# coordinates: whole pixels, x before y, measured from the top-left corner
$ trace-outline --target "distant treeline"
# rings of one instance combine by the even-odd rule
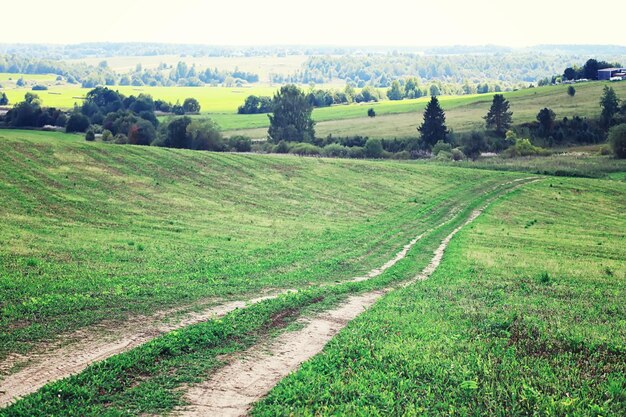
[[[559,72],[579,57],[552,54],[526,53],[469,54],[457,55],[425,55],[392,53],[385,55],[318,56],[309,58],[301,71],[289,76],[273,75],[274,82],[322,83],[343,80],[357,87],[368,85],[387,88],[396,80],[411,77],[418,77],[422,80],[439,82],[444,94],[460,94],[477,92],[478,85],[487,82],[495,90],[497,85],[499,90],[505,91],[533,83]]]
[[[145,69],[139,64],[134,70],[124,74],[119,74],[113,71],[105,60],[94,66],[78,63],[69,64],[61,61],[27,57],[18,55],[0,55],[0,72],[6,73],[39,74],[55,74],[59,76],[59,82],[64,80],[71,84],[79,84],[85,88],[93,88],[97,86],[131,85],[136,86],[202,86],[208,84],[225,84],[229,86],[244,83],[254,83],[259,81],[259,75],[238,70],[230,71],[224,71],[209,68],[200,70],[181,61],[175,67],[163,63],[154,69]]]

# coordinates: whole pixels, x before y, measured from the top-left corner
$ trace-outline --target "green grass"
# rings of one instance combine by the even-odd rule
[[[426,98],[420,99],[395,102],[386,101],[373,105],[361,105],[339,106],[314,110],[313,117],[318,123],[316,127],[316,136],[323,137],[328,135],[341,136],[358,135],[381,138],[418,136],[417,128],[422,122]],[[606,82],[593,82],[576,85],[577,93],[574,98],[567,96],[567,86],[551,86],[521,90],[504,94],[511,104],[514,125],[536,120],[536,116],[541,108],[548,107],[554,110],[558,118],[578,116],[593,118],[600,114],[599,100]],[[441,103],[446,113],[446,119],[449,127],[458,132],[463,132],[484,128],[484,117],[487,113],[491,104],[492,94],[468,96],[440,96]],[[243,134],[255,138],[265,138],[267,134],[268,119],[259,115],[242,116],[228,115],[211,115],[228,135]],[[626,98],[626,82],[610,84],[616,91],[619,97]],[[374,119],[366,116],[368,107],[375,107],[377,115]]]
[[[133,416],[167,412],[182,404],[182,385],[200,381],[208,373],[221,365],[220,355],[238,352],[265,338],[296,328],[288,325],[299,317],[329,308],[344,299],[350,294],[373,290],[413,277],[429,262],[432,252],[442,238],[464,221],[472,210],[507,188],[502,187],[495,190],[484,189],[476,196],[466,195],[467,200],[459,207],[460,211],[443,226],[432,231],[409,252],[408,256],[382,275],[372,280],[311,289],[269,300],[229,314],[222,319],[209,321],[169,333],[131,351],[116,356],[88,368],[80,374],[51,384],[0,412],[4,416],[88,415]],[[432,226],[431,221],[422,227]]]
[[[263,289],[292,288],[344,280],[383,264],[413,237],[458,206],[472,199],[479,190],[520,174],[417,165],[405,163],[314,159],[285,156],[238,155],[84,142],[81,136],[39,132],[0,130],[0,215],[4,221],[0,233],[0,358],[11,352],[28,352],[41,341],[106,320],[122,320],[129,315],[152,312],[183,304],[256,294]]]
[[[155,87],[113,86],[112,88],[127,96],[131,95],[148,94],[155,98],[174,103],[178,101],[183,102],[185,98],[191,97],[195,98],[200,102],[203,113],[210,112],[224,113],[229,112],[235,113],[237,109],[244,101],[247,96],[252,94],[272,96],[276,90],[276,87],[265,86],[243,87]],[[65,85],[51,85],[48,90],[33,92],[38,94],[45,106],[70,109],[76,103],[80,104],[91,89]],[[23,100],[25,93],[31,91],[30,88],[16,88],[4,90],[9,98],[10,104],[14,104]]]
[[[599,155],[597,151],[592,152],[555,154],[547,156],[507,158],[495,157],[482,158],[475,161],[468,160],[441,164],[456,166],[492,170],[501,170],[533,173],[537,174],[572,177],[600,178],[626,181],[626,160],[612,157]],[[436,163],[434,160],[426,163]]]
[[[523,188],[493,206],[452,241],[439,268],[430,279],[389,294],[351,323],[317,356],[281,382],[251,413],[255,416],[312,415],[389,416],[437,415],[498,416],[621,416],[626,414],[626,285],[625,184],[601,180],[549,178]]]

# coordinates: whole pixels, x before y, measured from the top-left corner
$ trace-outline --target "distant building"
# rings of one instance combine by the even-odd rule
[[[621,77],[621,78],[626,77],[626,68],[606,68],[608,69],[604,69],[598,70],[598,80],[611,80],[612,78]]]

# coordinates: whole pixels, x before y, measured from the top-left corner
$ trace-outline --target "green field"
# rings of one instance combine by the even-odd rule
[[[0,307],[0,362],[16,354],[29,356],[75,332],[101,327],[114,328],[128,319],[177,307],[204,306],[225,300],[248,299],[280,288],[301,290],[230,312],[226,316],[169,332],[141,346],[98,363],[69,378],[51,383],[0,412],[1,417],[65,415],[90,416],[129,416],[166,415],[185,403],[184,390],[220,369],[225,357],[304,326],[307,319],[342,304],[349,296],[388,287],[415,277],[430,261],[435,248],[476,209],[491,203],[485,213],[453,238],[441,264],[430,279],[391,291],[344,329],[325,349],[280,383],[253,410],[252,415],[475,415],[618,416],[626,413],[626,311],[622,301],[626,295],[625,181],[626,165],[606,157],[572,154],[543,158],[495,159],[457,164],[305,158],[290,156],[217,153],[85,142],[83,136],[35,131],[0,130]],[[357,282],[349,280],[387,262],[415,236],[424,235],[399,263],[373,279]],[[529,183],[528,172],[606,178],[596,179],[542,176]]]
[[[385,101],[371,105],[354,105],[315,109],[312,116],[318,123],[316,127],[316,136],[323,137],[329,135],[340,136],[359,135],[380,138],[409,137],[417,135],[417,127],[421,124],[423,116],[422,112],[428,99],[422,98],[417,100]],[[605,83],[594,82],[576,85],[577,92],[575,97],[568,97],[567,86],[552,86],[521,90],[504,94],[511,104],[514,125],[536,120],[537,113],[545,106],[554,110],[558,118],[578,116],[593,118],[600,114],[599,102]],[[484,128],[484,117],[487,113],[491,104],[492,94],[467,96],[441,96],[440,100],[446,115],[448,126],[455,131],[464,132]],[[256,138],[265,138],[267,134],[268,119],[259,115],[242,116],[232,115],[210,115],[229,135],[241,134]],[[626,82],[607,84],[613,87],[619,97],[626,97]],[[375,118],[367,118],[367,110],[370,106],[374,108],[377,114]]]
[[[183,102],[185,98],[192,97],[198,99],[202,107],[202,112],[217,112],[221,113],[230,112],[235,113],[237,109],[244,101],[247,96],[252,94],[259,95],[272,95],[276,91],[275,87],[264,86],[244,87],[147,87],[121,86],[115,86],[114,89],[127,96],[131,95],[148,94],[155,98],[174,103],[178,101]],[[60,108],[71,108],[76,103],[80,104],[91,89],[62,85],[57,86],[51,85],[48,90],[35,92],[41,98],[43,105]],[[24,88],[4,89],[12,105],[22,100],[25,93],[31,90]]]
[[[623,301],[626,296],[626,221],[622,213],[626,210],[626,185],[608,181],[560,179],[549,179],[524,187],[494,207],[452,242],[441,266],[430,279],[390,294],[353,322],[316,357],[284,380],[253,410],[253,416],[299,415],[361,415],[365,416],[412,415],[471,415],[618,416],[626,414],[626,310]]]
[[[274,156],[219,154],[85,142],[81,136],[37,132],[0,130],[0,211],[2,218],[0,261],[0,329],[0,355],[30,350],[40,340],[109,319],[122,319],[131,314],[150,312],[184,303],[252,294],[263,289],[299,287],[349,278],[385,262],[419,231],[457,206],[465,204],[481,189],[516,174],[386,162],[323,160]]]

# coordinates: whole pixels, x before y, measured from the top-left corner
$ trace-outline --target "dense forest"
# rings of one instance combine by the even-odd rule
[[[396,80],[416,76],[423,80],[434,81],[447,86],[451,93],[475,93],[479,83],[488,83],[491,91],[496,91],[498,85],[502,91],[522,87],[554,75],[563,73],[563,69],[586,59],[571,55],[533,53],[505,53],[499,52],[495,54],[430,55],[390,53],[385,55],[316,56],[308,59],[302,70],[290,76],[274,76],[275,82],[323,83],[335,80],[343,80],[357,87],[368,85],[387,88]],[[617,61],[620,57],[607,57],[606,60]]]

